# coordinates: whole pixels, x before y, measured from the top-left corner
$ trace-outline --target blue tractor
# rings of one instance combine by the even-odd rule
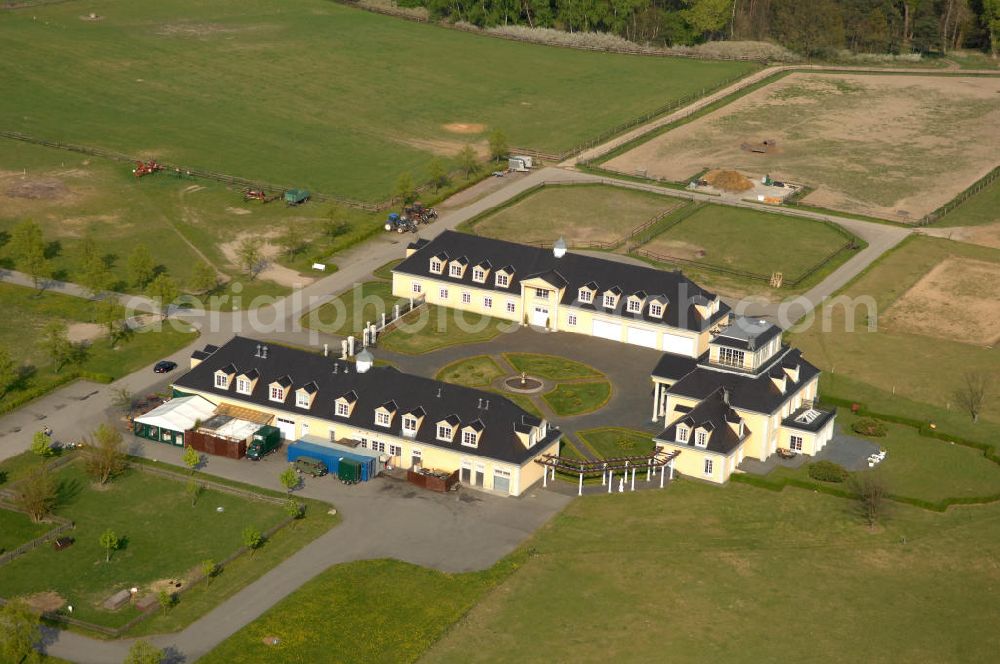
[[[388,216],[384,227],[386,231],[396,231],[397,233],[412,232],[417,232],[417,225],[409,219],[404,217],[397,213],[390,213]]]

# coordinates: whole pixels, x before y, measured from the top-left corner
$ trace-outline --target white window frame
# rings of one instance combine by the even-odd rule
[[[606,308],[614,308],[616,301],[616,296],[612,293],[605,293],[603,297],[603,306]]]
[[[386,412],[382,411],[376,411],[376,415],[375,420],[377,425],[385,427],[391,427],[392,415]]]
[[[285,391],[283,387],[277,386],[272,386],[269,391],[269,396],[270,400],[278,402],[284,402],[285,396]]]
[[[402,422],[402,430],[405,432],[411,432],[415,434],[417,430],[417,418],[410,416],[404,416]]]
[[[412,285],[412,292],[418,294],[422,293],[422,285],[418,282],[413,282]]]
[[[545,289],[539,288],[535,288],[534,291],[535,297],[540,299],[544,299],[548,300],[550,291]]]
[[[583,303],[591,303],[593,300],[593,292],[585,288],[580,288],[578,294],[578,299]]]
[[[476,447],[478,444],[478,436],[477,432],[471,430],[467,430],[462,432],[462,445]]]
[[[649,312],[650,316],[658,317],[662,317],[663,313],[663,308],[662,304],[656,303],[652,303],[649,307]]]
[[[803,448],[804,439],[802,436],[794,435],[790,435],[789,442],[789,447],[792,451],[801,452]]]
[[[438,424],[436,430],[436,435],[437,439],[443,441],[447,442],[451,442],[453,434],[453,429],[450,425],[444,424]]]
[[[642,307],[642,302],[638,300],[633,299],[629,299],[627,303],[627,311],[631,313],[641,313]]]
[[[574,314],[569,314],[567,319],[568,325],[572,326],[576,326],[578,321],[577,316]]]
[[[461,278],[463,274],[463,265],[456,263],[454,263],[449,266],[449,276],[453,277],[457,277]]]
[[[489,296],[485,296],[483,300],[483,304],[484,308],[488,309],[492,309],[493,305],[493,298]]]
[[[388,454],[393,457],[397,457],[401,458],[403,451],[401,446],[389,443],[388,446]]]
[[[688,439],[688,428],[685,426],[681,426],[679,425],[676,429],[676,437],[677,441],[683,443],[687,443]]]
[[[718,363],[725,366],[729,366],[737,368],[741,368],[745,366],[745,353],[744,351],[723,346],[720,346],[719,350]]]
[[[350,414],[351,406],[347,403],[339,400],[336,404],[336,415],[344,417],[348,417]]]
[[[495,280],[496,286],[505,288],[509,287],[510,283],[510,275],[503,273],[497,273]]]
[[[471,304],[471,293],[467,292],[462,292],[461,296],[461,300],[463,304]]]
[[[707,447],[708,441],[708,433],[702,430],[698,430],[696,434],[695,445],[702,448]]]
[[[215,376],[215,388],[228,389],[229,382],[229,378],[227,374],[217,373]]]
[[[236,383],[236,388],[237,392],[241,394],[248,395],[251,393],[251,389],[252,381],[244,377],[238,377]]]
[[[706,475],[712,475],[714,471],[714,463],[713,459],[705,459],[704,462],[703,473]]]
[[[305,392],[296,392],[296,406],[303,408],[309,408],[310,404],[310,395]]]
[[[486,273],[484,269],[480,267],[475,267],[473,271],[473,280],[479,283],[485,282],[486,277]]]
[[[516,303],[512,301],[508,301],[506,304],[506,311],[509,313],[516,313]]]
[[[431,272],[437,274],[441,274],[443,270],[444,264],[439,259],[433,258],[430,262],[430,268]]]
[[[446,288],[443,288],[439,289],[439,298],[443,300],[447,300],[449,295],[448,289]]]

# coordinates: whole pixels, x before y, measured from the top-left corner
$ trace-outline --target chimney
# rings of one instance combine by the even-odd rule
[[[268,347],[266,344],[261,347],[261,355],[262,359],[267,359],[268,355]]]
[[[333,368],[333,372],[334,374],[338,374],[339,372],[339,365],[336,363],[334,363]]]
[[[723,386],[722,393],[722,399],[724,404],[730,405],[730,396],[729,389]]]
[[[356,370],[359,374],[367,372],[373,366],[374,358],[372,354],[366,349],[363,349],[356,357]]]
[[[329,348],[328,350],[328,345],[329,344],[325,343],[324,344],[323,356],[326,357],[328,356]]]
[[[259,342],[257,345],[256,343],[256,348],[255,357],[260,357],[261,355],[261,345]]]
[[[564,238],[560,237],[553,246],[553,253],[554,257],[558,259],[563,257],[566,253],[568,248]]]
[[[442,388],[439,387],[437,391],[437,398],[440,398],[442,393]]]
[[[483,399],[481,398],[478,399],[477,409],[480,409],[480,411],[483,407]]]
[[[489,400],[485,400],[484,409],[484,410],[488,410],[489,406]]]

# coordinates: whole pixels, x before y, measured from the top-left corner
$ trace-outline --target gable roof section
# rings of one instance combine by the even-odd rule
[[[652,377],[673,381],[679,380],[695,369],[699,361],[703,359],[707,359],[707,353],[702,355],[699,359],[667,352],[663,354],[651,373]]]
[[[512,402],[497,394],[445,383],[401,372],[391,367],[374,366],[364,373],[357,373],[352,363],[325,357],[307,351],[271,344],[267,358],[253,357],[258,341],[243,337],[234,337],[206,360],[176,380],[176,388],[197,390],[207,396],[218,395],[250,405],[255,404],[265,411],[294,413],[293,417],[301,417],[303,412],[292,404],[278,404],[261,391],[250,396],[214,387],[214,375],[219,366],[256,366],[266,384],[286,375],[294,388],[314,382],[318,390],[309,416],[355,426],[372,432],[372,411],[392,400],[400,412],[424,411],[427,422],[450,420],[461,427],[478,420],[485,426],[477,448],[463,448],[463,452],[521,465],[534,456],[540,448],[558,439],[561,434],[550,426],[546,438],[527,450],[515,434],[515,425],[525,421],[541,422]],[[434,427],[424,426],[418,430],[415,441],[430,446],[457,449],[455,445],[436,440]],[[335,416],[335,402],[340,397],[357,401],[349,417]]]
[[[780,408],[799,388],[821,372],[801,357],[801,350],[789,348],[783,354],[779,352],[777,361],[769,364],[756,374],[735,373],[711,368],[702,363],[667,389],[668,393],[699,400],[704,399],[720,388],[728,388],[731,405],[737,408],[770,415]],[[770,377],[769,372],[771,367],[782,361],[797,361],[800,367],[798,381],[787,380],[785,393],[781,393]]]
[[[438,279],[429,269],[429,258],[441,253],[468,256],[473,265],[484,260],[510,268],[513,274],[509,288],[497,288],[494,283],[479,284],[473,281],[470,273],[454,282],[467,282],[470,286],[513,292],[518,290],[521,280],[540,277],[561,288],[566,287],[561,304],[592,310],[609,311],[603,307],[580,303],[577,298],[579,288],[593,282],[599,292],[616,287],[621,294],[639,292],[663,294],[670,302],[663,317],[650,317],[645,314],[627,314],[628,317],[645,319],[649,323],[699,331],[709,328],[727,315],[730,307],[720,303],[719,311],[706,320],[697,313],[693,303],[714,300],[716,295],[700,287],[677,271],[667,271],[570,252],[559,258],[554,257],[552,250],[452,231],[445,231],[395,267],[394,272]],[[620,301],[614,311],[620,315],[625,313],[625,301]]]
[[[689,436],[687,445],[695,449],[700,449],[727,455],[734,451],[749,434],[749,430],[745,428],[743,437],[738,436],[727,421],[738,421],[739,417],[725,401],[722,389],[718,389],[687,413],[676,420],[653,440],[659,442],[676,444],[676,429],[678,424],[682,423],[694,430],[701,428],[709,432],[707,446],[699,447],[694,445],[693,434]]]
[[[738,349],[753,351],[765,345],[782,334],[782,329],[778,326],[763,319],[744,317],[737,317],[727,326],[721,330],[711,343]]]

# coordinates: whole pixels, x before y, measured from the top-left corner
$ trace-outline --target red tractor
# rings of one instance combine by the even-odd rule
[[[269,197],[263,189],[253,189],[249,188],[244,191],[243,199],[246,201],[256,200],[265,203],[275,200],[281,197],[281,194],[276,194]]]
[[[163,166],[159,164],[156,160],[150,160],[146,162],[137,161],[134,169],[133,170],[133,174],[136,178],[140,178],[144,176],[158,171],[163,170]]]

